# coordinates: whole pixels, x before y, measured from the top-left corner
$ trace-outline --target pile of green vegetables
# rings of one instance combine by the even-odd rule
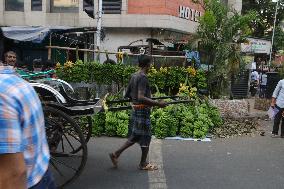
[[[206,102],[199,103],[198,101],[193,104],[179,104],[167,106],[166,108],[154,108],[151,114],[152,134],[159,138],[179,136],[186,138],[188,137],[199,138],[205,138],[208,133],[215,127],[219,127],[222,123],[222,119],[220,114],[217,108],[213,106]],[[124,111],[100,113],[93,116],[93,135],[96,136],[106,135],[107,136],[115,136],[126,137],[128,133],[128,128],[130,111]]]
[[[207,103],[203,103],[196,105],[196,104],[192,106],[180,104],[181,105],[171,105],[163,109],[157,108],[159,109],[154,109],[151,115],[151,120],[153,132],[157,138],[161,138],[179,136],[186,138],[190,137],[197,138],[205,138],[209,131],[211,131],[214,127],[218,127],[222,124],[222,120],[218,109],[212,106]]]

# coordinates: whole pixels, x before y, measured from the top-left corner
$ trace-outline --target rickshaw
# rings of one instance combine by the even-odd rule
[[[91,136],[92,126],[92,121],[90,116],[102,110],[101,99],[88,100],[88,101],[75,99],[69,96],[67,91],[74,92],[73,87],[63,80],[51,78],[48,76],[52,71],[33,73],[29,73],[22,70],[18,72],[22,78],[26,79],[34,88],[38,95],[42,103],[45,120],[45,128],[51,156],[50,167],[55,177],[58,188],[62,188],[74,181],[82,172],[86,163],[88,154],[86,145]],[[79,119],[84,116],[86,119]]]

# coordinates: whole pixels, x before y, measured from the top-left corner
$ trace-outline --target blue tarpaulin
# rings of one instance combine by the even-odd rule
[[[11,39],[19,41],[30,41],[36,43],[41,43],[50,32],[54,30],[56,31],[63,30],[71,29],[71,27],[60,26],[56,27],[45,27],[39,26],[35,27],[29,26],[12,26],[10,27],[1,27],[3,34],[5,37]]]
[[[188,62],[192,62],[190,61],[195,60],[195,66],[198,68],[200,68],[201,65],[199,53],[198,51],[193,51],[185,50],[186,55],[185,53],[185,55]]]

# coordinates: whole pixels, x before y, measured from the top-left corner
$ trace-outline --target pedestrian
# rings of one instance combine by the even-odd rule
[[[262,75],[261,73],[260,88],[260,97],[264,98],[266,96],[265,93],[266,95],[267,80],[267,75],[265,71],[263,71]]]
[[[157,106],[161,108],[165,107],[166,103],[163,101],[156,101],[151,99],[151,94],[150,87],[148,79],[146,75],[150,67],[152,60],[149,56],[145,55],[140,55],[138,59],[139,67],[140,67],[139,71],[133,74],[128,85],[125,97],[130,98],[132,105],[132,111],[131,116],[130,123],[129,127],[132,128],[127,141],[118,150],[113,153],[109,154],[111,161],[116,169],[118,164],[118,159],[122,152],[137,142],[140,145],[142,153],[141,158],[139,165],[139,169],[152,171],[158,169],[156,165],[153,165],[147,162],[147,158],[149,150],[149,146],[151,141],[151,129],[150,114],[150,110],[152,106]]]
[[[13,66],[15,61],[15,54],[11,53],[6,54],[5,66],[0,66],[0,188],[11,189],[54,189],[56,188],[51,174],[48,168],[50,156],[45,131],[43,110],[37,94],[31,85],[17,75]]]
[[[284,122],[282,114],[283,114],[284,106],[284,79],[283,79],[279,81],[274,91],[272,96],[271,107],[275,109],[275,112],[277,112],[274,118],[274,122],[273,126],[272,137],[277,137],[278,135],[280,121],[282,120],[281,127],[281,138],[284,138]]]
[[[258,70],[254,70],[251,74],[250,90],[251,96],[254,97],[258,90],[259,84],[259,75],[257,71]]]
[[[259,82],[259,74],[257,70],[253,70],[253,72],[251,74],[251,78],[252,82],[256,82],[258,86]]]

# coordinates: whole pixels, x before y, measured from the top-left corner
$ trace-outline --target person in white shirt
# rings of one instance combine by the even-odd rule
[[[265,96],[267,84],[267,76],[266,72],[264,72],[261,74],[260,81],[260,97],[263,97],[264,99]]]
[[[255,69],[251,74],[250,89],[251,96],[254,97],[258,91],[259,85],[259,75],[257,71]]]
[[[251,74],[251,80],[253,81],[257,81],[257,84],[259,84],[259,74],[255,69]]]
[[[272,96],[271,107],[277,110],[277,114],[275,115],[273,129],[272,133],[272,137],[278,137],[279,125],[282,118],[281,129],[281,138],[284,138],[284,119],[282,114],[284,109],[284,79],[283,79],[279,81],[274,91]]]

